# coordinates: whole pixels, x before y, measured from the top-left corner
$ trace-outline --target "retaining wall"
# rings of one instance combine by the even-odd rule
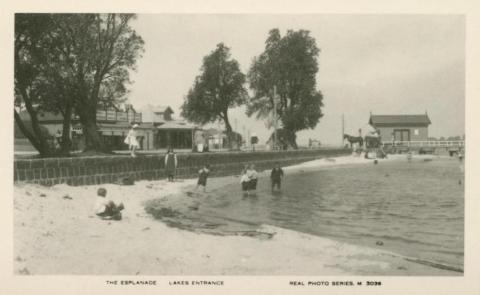
[[[153,180],[165,178],[164,165],[164,154],[158,155],[140,155],[136,158],[122,155],[106,156],[35,159],[15,159],[14,164],[14,183],[25,182],[49,185],[64,183],[75,186],[116,182],[129,176],[137,180]],[[267,152],[263,151],[251,152],[205,153],[195,153],[177,154],[178,161],[177,178],[184,178],[196,177],[199,169],[208,162],[211,166],[211,176],[238,175],[245,164],[255,163],[257,171],[272,168],[275,162],[280,162],[282,166],[286,166],[316,159],[351,154],[351,149],[325,149]]]

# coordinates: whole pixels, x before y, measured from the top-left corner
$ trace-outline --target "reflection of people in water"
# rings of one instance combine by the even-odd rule
[[[458,155],[458,157],[460,164],[460,170],[463,174],[464,172],[464,155],[462,151],[460,151]],[[461,184],[461,181],[459,181],[459,184]]]
[[[407,161],[410,162],[411,162],[412,158],[412,153],[410,150],[407,154]]]

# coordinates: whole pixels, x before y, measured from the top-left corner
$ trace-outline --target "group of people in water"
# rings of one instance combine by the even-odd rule
[[[255,194],[258,182],[258,173],[255,169],[254,163],[249,165],[245,165],[242,171],[240,179],[241,188],[245,195]],[[281,182],[284,176],[284,173],[278,162],[276,162],[274,167],[271,171],[270,175],[271,181],[271,187],[272,193],[275,189],[280,190],[281,188]]]

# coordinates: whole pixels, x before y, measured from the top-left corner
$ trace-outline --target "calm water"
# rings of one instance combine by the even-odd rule
[[[434,159],[433,161],[397,162],[382,162],[377,165],[370,164],[341,166],[309,172],[287,174],[281,193],[270,193],[269,179],[260,179],[256,197],[243,197],[238,183],[227,185],[202,197],[197,206],[182,213],[180,218],[170,219],[170,224],[186,228],[202,228],[213,233],[223,233],[253,230],[261,224],[267,224],[356,244],[384,249],[406,256],[463,269],[464,249],[464,197],[463,174],[460,170],[458,161],[447,159]],[[377,245],[380,240],[384,245]]]

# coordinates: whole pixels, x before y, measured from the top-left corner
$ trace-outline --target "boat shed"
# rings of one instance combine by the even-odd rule
[[[427,113],[423,114],[417,115],[376,115],[370,114],[369,124],[379,133],[382,142],[392,142],[426,141],[428,140],[428,128],[431,123]]]

